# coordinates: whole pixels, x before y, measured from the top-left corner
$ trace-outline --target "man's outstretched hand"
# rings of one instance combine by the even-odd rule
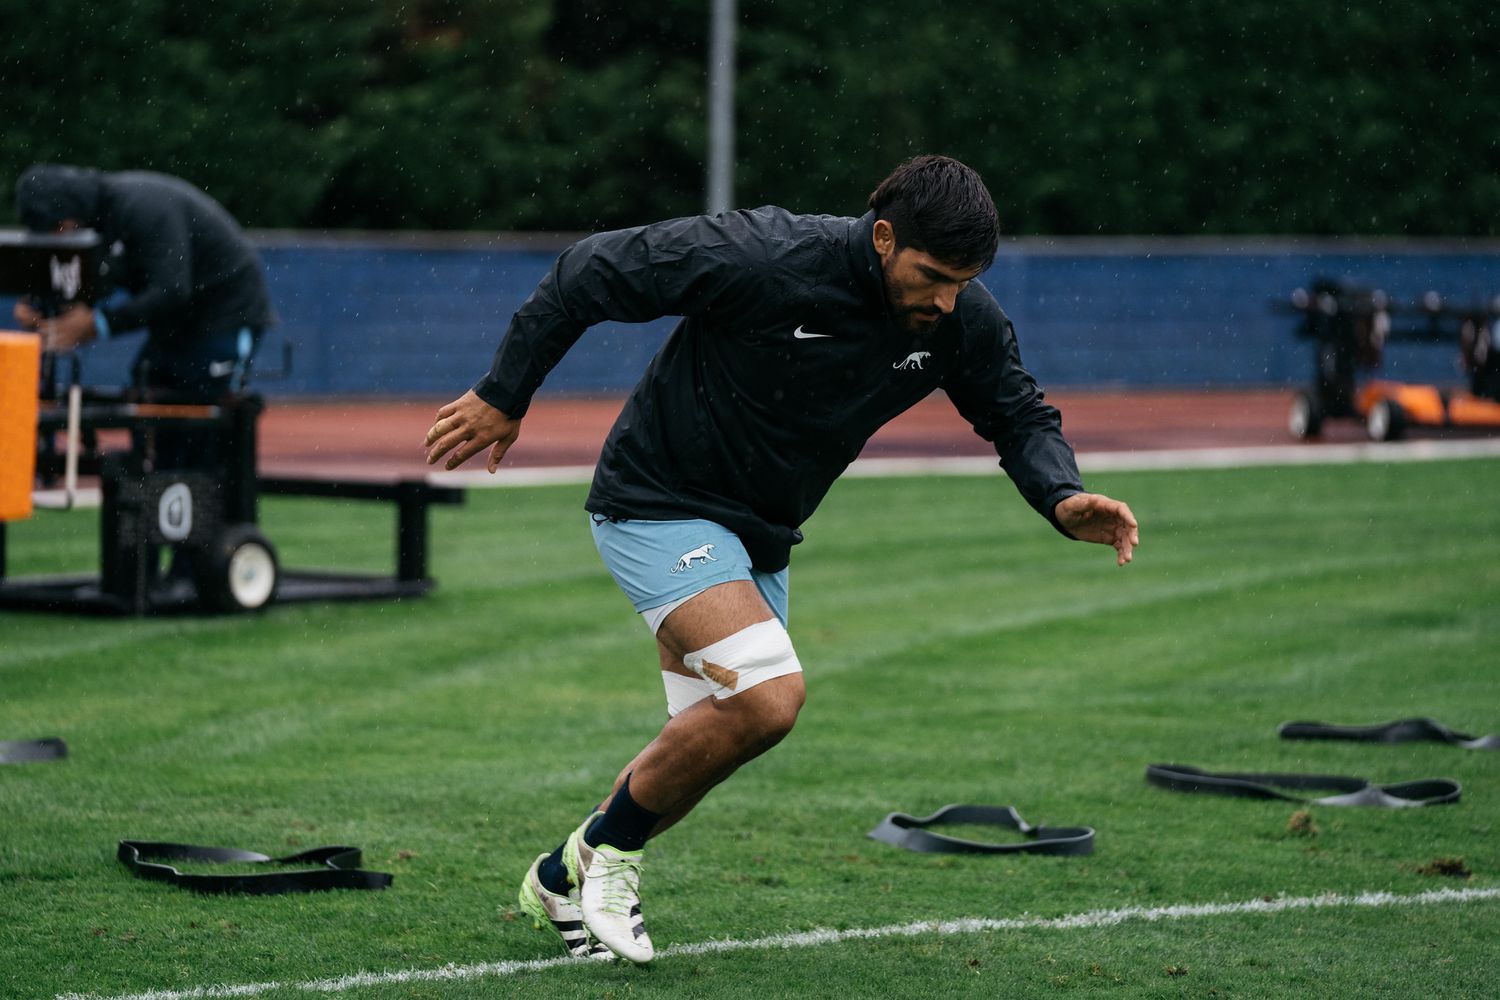
[[[494,473],[504,455],[519,434],[520,421],[510,419],[506,414],[485,402],[471,390],[438,410],[436,419],[426,436],[427,464],[435,464],[447,454],[446,469],[453,470],[484,449],[489,447],[488,472]]]
[[[1117,553],[1117,565],[1123,566],[1132,560],[1133,548],[1139,544],[1138,522],[1126,504],[1099,494],[1079,493],[1064,499],[1055,507],[1055,514],[1060,525],[1076,539],[1114,546]]]

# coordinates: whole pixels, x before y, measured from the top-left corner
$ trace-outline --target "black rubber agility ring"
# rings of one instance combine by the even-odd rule
[[[1445,742],[1468,749],[1500,751],[1500,735],[1474,736],[1452,730],[1431,718],[1419,717],[1366,726],[1344,725],[1301,721],[1283,723],[1279,729],[1280,737],[1287,739],[1333,739],[1394,744],[1413,741],[1430,741]]]
[[[361,854],[360,848],[344,846],[321,847],[280,858],[243,850],[170,843],[121,840],[117,853],[118,859],[138,877],[166,882],[204,894],[239,893],[258,895],[310,892],[338,889],[383,890],[393,882],[393,875],[359,869]],[[320,867],[303,870],[233,875],[191,874],[155,861],[185,860],[230,863],[316,864]]]
[[[917,818],[901,812],[891,812],[868,834],[870,838],[922,853],[947,853],[1079,855],[1092,855],[1095,831],[1088,827],[1034,827],[1024,821],[1013,807],[951,804],[924,818]],[[1025,842],[993,843],[969,840],[933,832],[926,828],[945,824],[980,824],[997,826],[1017,831],[1031,839]]]
[[[21,763],[56,760],[67,756],[67,746],[61,738],[45,738],[31,741],[0,741],[0,763]]]
[[[1213,793],[1250,798],[1271,799],[1331,806],[1371,806],[1389,808],[1406,808],[1459,802],[1461,786],[1451,779],[1441,778],[1377,785],[1359,777],[1273,773],[1214,773],[1183,765],[1155,764],[1146,768],[1146,779],[1153,784],[1176,791]],[[1309,798],[1278,791],[1284,789],[1333,791],[1339,794],[1317,798]]]

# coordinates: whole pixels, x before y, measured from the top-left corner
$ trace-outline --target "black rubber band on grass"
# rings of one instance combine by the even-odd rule
[[[44,738],[30,741],[0,741],[0,763],[23,763],[56,760],[67,756],[67,746],[61,738]]]
[[[1431,718],[1419,717],[1372,725],[1343,725],[1301,721],[1284,723],[1279,728],[1279,735],[1285,739],[1333,739],[1392,744],[1415,741],[1445,742],[1468,749],[1500,751],[1500,734],[1477,737],[1452,730]]]
[[[891,812],[868,834],[870,838],[922,853],[1034,854],[1079,856],[1092,854],[1095,831],[1088,827],[1034,827],[1024,821],[1012,806],[951,804],[926,817],[919,818],[900,812]],[[926,828],[947,824],[993,825],[1020,832],[1030,839],[1023,842],[991,843],[954,837],[932,831]]]
[[[258,895],[311,892],[338,889],[374,890],[387,888],[393,882],[393,875],[360,869],[361,851],[358,847],[338,846],[322,847],[279,858],[243,850],[159,842],[123,840],[119,843],[117,857],[136,876],[150,880],[162,881],[204,894],[240,893]],[[184,860],[226,863],[316,864],[320,867],[303,870],[231,875],[185,873],[157,861]]]
[[[1329,806],[1369,806],[1389,808],[1403,808],[1456,803],[1460,800],[1461,786],[1452,779],[1438,778],[1379,785],[1362,778],[1330,775],[1272,773],[1209,772],[1185,765],[1153,764],[1146,768],[1147,781],[1174,791],[1214,793],[1247,798],[1271,799]],[[1313,798],[1290,794],[1277,789],[1335,791],[1335,795]]]

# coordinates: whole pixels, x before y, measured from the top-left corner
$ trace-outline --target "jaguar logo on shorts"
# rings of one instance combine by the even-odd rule
[[[711,552],[716,546],[712,543],[706,543],[680,556],[675,565],[669,572],[674,575],[692,569],[696,561],[717,561],[716,557],[712,556]]]

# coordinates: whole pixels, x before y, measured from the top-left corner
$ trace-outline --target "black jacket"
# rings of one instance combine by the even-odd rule
[[[598,515],[650,520],[702,517],[724,525],[739,534],[758,569],[774,571],[785,566],[802,524],[876,429],[941,387],[979,434],[994,444],[1003,466],[1028,502],[1056,525],[1052,510],[1059,501],[1083,490],[1074,455],[1061,433],[1060,417],[1021,363],[1013,327],[987,290],[976,281],[959,294],[954,311],[924,335],[904,331],[891,320],[880,263],[871,241],[873,213],[859,219],[797,215],[768,207],[710,217],[687,218],[592,236],[567,249],[513,319],[488,374],[474,387],[478,396],[515,419],[523,415],[542,380],[587,327],[604,320],[644,321],[667,315],[684,316],[636,386],[606,441],[585,507]]]
[[[203,334],[249,327],[263,329],[275,323],[259,256],[229,213],[204,192],[173,176],[143,171],[112,173],[59,165],[37,165],[27,170],[17,182],[17,212],[22,222],[32,230],[51,231],[61,220],[72,219],[97,231],[108,250],[106,284],[129,291],[129,298],[100,307],[112,332],[121,333],[146,327],[155,343],[170,348]]]

